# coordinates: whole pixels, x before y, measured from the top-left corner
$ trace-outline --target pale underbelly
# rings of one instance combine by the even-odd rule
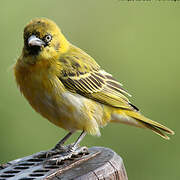
[[[51,122],[56,125],[69,131],[81,130],[85,130],[91,134],[99,134],[99,128],[102,124],[103,116],[103,106],[98,103],[94,101],[79,95],[69,92],[65,92],[57,96],[57,95],[53,97],[46,92],[42,92],[44,93],[38,93],[33,97],[31,101],[29,101],[33,108],[43,116],[49,120]]]

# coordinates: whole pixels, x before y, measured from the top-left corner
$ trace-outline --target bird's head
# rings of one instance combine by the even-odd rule
[[[66,39],[61,32],[61,31],[57,25],[52,21],[48,19],[44,18],[37,18],[32,20],[28,23],[24,29],[24,46],[23,50],[24,56],[31,57],[28,59],[40,60],[44,60],[57,58],[62,54],[68,51],[69,46],[69,42]]]

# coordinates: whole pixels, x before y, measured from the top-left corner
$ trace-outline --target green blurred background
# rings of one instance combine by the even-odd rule
[[[14,80],[12,66],[20,54],[23,44],[22,33],[24,27],[31,18],[38,17],[47,17],[53,20],[59,25],[66,36],[72,43],[83,49],[97,60],[100,65],[106,70],[115,76],[133,96],[130,100],[139,107],[143,113],[175,130],[176,134],[170,141],[167,141],[149,131],[119,124],[110,124],[105,128],[101,130],[102,134],[101,138],[93,137],[88,135],[82,143],[82,145],[93,146],[103,146],[111,148],[119,154],[123,158],[129,178],[133,180],[175,180],[180,178],[179,167],[180,169],[180,145],[179,138],[180,122],[179,117],[180,63],[180,8],[178,2],[125,2],[117,0],[56,0],[52,1],[46,0],[40,1],[34,0],[28,1],[21,0],[17,1],[1,1],[0,12],[0,87],[0,162],[2,163],[43,150],[52,148],[60,138],[64,136],[66,132],[50,123],[35,112],[21,95],[17,88]],[[78,132],[68,143],[72,142],[79,134]]]

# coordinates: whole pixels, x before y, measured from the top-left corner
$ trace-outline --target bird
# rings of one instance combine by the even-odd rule
[[[58,142],[54,149],[60,149],[71,135],[78,131],[82,131],[77,140],[72,144],[71,149],[76,150],[81,141],[87,133],[91,135],[95,135],[100,136],[100,128],[105,126],[109,123],[121,123],[151,130],[165,139],[169,139],[168,134],[173,135],[174,131],[163,125],[144,116],[137,107],[130,102],[128,98],[130,95],[114,77],[99,66],[95,60],[83,50],[70,43],[63,34],[61,30],[56,23],[49,19],[45,18],[34,18],[25,26],[23,35],[24,41],[22,52],[14,67],[15,78],[20,91],[28,101],[35,111],[39,113],[55,125],[68,131],[67,135]]]

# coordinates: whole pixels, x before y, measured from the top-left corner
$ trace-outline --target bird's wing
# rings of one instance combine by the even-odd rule
[[[130,103],[128,99],[125,95],[130,95],[122,88],[122,84],[121,84],[113,78],[111,74],[108,73],[101,69],[100,68],[99,66],[90,56],[83,52],[80,53],[75,53],[70,55],[66,55],[60,58],[59,62],[63,63],[63,67],[64,67],[59,76],[59,78],[66,88],[70,91],[84,96],[94,100],[101,103],[115,107],[129,109],[134,109],[138,109]]]

